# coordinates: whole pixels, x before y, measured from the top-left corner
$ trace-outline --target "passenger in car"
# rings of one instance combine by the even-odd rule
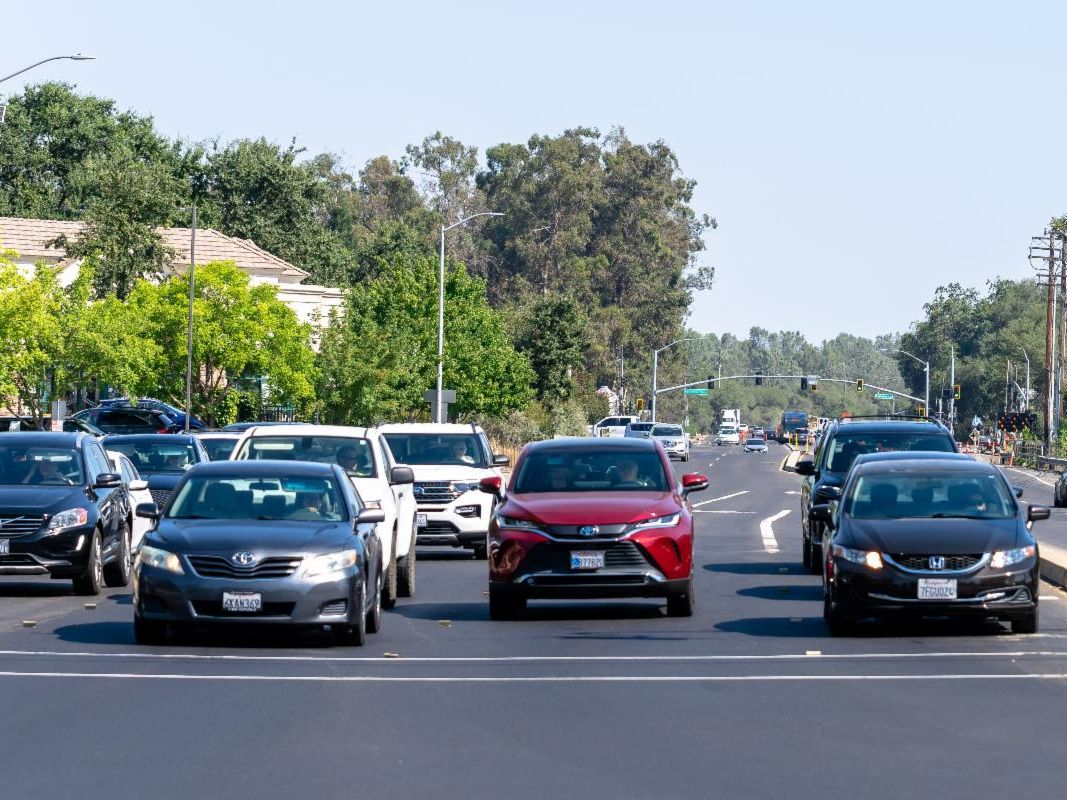
[[[896,485],[885,483],[872,485],[870,498],[871,513],[877,516],[890,517],[895,516],[897,509],[898,491]]]

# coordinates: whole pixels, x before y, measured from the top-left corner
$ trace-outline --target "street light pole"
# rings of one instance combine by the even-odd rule
[[[88,57],[78,53],[73,55],[66,55],[56,56],[44,59],[21,69],[15,72],[0,78],[0,83],[4,82],[10,79],[51,61],[60,60],[73,60],[77,61],[88,60],[95,60],[94,57]]]
[[[657,421],[656,410],[658,379],[658,353],[682,342],[694,341],[698,340],[698,337],[687,337],[669,343],[658,349],[653,349],[653,366],[652,387],[651,410],[651,420],[653,423]]]
[[[450,230],[478,217],[487,216],[505,216],[499,212],[480,212],[464,218],[449,226],[442,226],[440,230],[440,246],[438,300],[438,342],[436,388],[436,415],[435,422],[439,424],[443,422],[443,364],[444,342],[444,316],[445,282],[444,276],[445,262],[445,233]]]
[[[194,328],[195,269],[196,207],[194,203],[191,207],[190,259],[187,346],[186,399],[184,429],[186,434],[190,432],[192,389],[193,344]]]
[[[927,415],[929,415],[930,379],[930,362],[924,361],[911,353],[900,349],[879,348],[879,352],[890,353],[901,353],[910,357],[924,366],[925,380],[925,399],[924,403]]]

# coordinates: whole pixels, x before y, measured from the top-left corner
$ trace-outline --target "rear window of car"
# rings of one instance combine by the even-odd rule
[[[368,439],[355,437],[342,437],[312,434],[304,435],[267,434],[248,438],[233,456],[234,460],[290,460],[340,464],[351,477],[376,477],[375,463]]]
[[[657,425],[652,430],[652,436],[656,437],[663,436],[681,437],[683,434],[683,429],[679,426],[673,426]]]
[[[868,453],[906,451],[942,452],[955,452],[954,443],[947,434],[941,435],[926,431],[886,431],[880,432],[840,431],[826,444],[825,471],[840,473],[847,472],[858,455]]]

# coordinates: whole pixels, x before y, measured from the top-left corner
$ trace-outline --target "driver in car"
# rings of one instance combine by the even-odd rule
[[[23,480],[22,484],[54,484],[73,485],[73,481],[60,473],[58,462],[51,460],[36,460]]]

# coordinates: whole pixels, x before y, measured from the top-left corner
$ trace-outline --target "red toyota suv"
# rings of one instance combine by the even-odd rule
[[[664,450],[654,440],[627,438],[556,439],[529,444],[520,455],[506,496],[500,478],[490,476],[480,481],[482,491],[503,495],[488,532],[490,617],[507,620],[522,610],[529,598],[663,597],[670,616],[691,616],[694,605],[693,560],[693,519],[686,496],[709,485],[706,475],[687,474],[677,481]]]

